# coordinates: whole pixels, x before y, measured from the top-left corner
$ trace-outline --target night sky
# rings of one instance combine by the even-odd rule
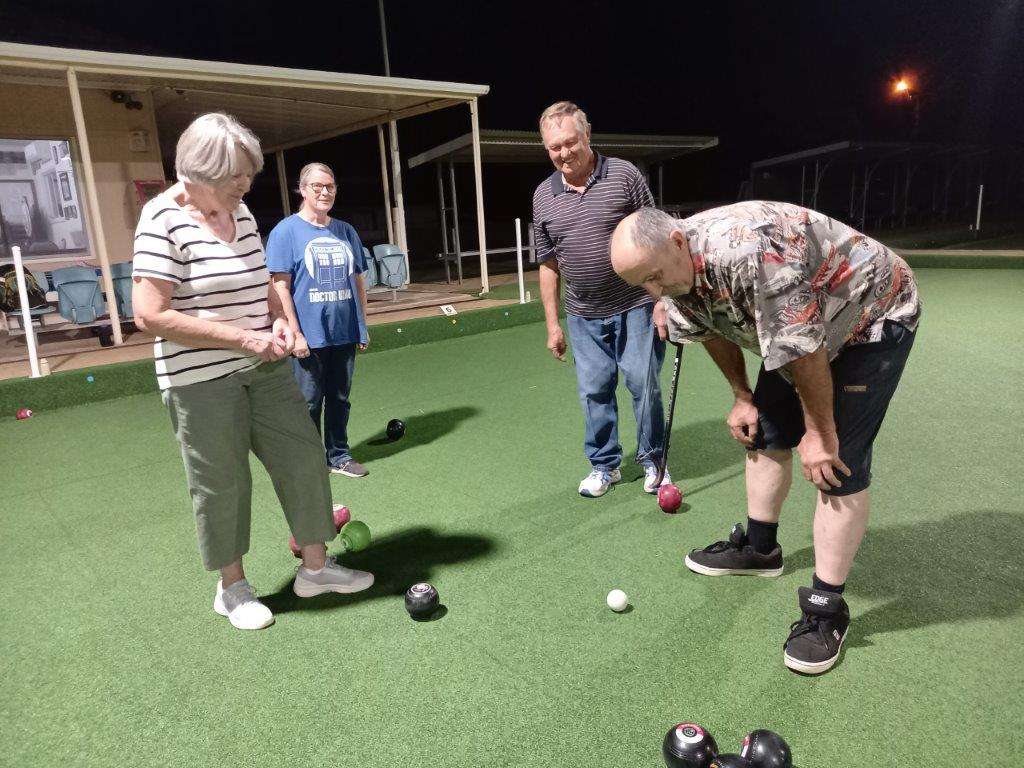
[[[598,2],[556,3],[386,0],[391,67],[393,75],[488,84],[492,92],[481,101],[481,123],[484,128],[535,129],[537,114],[550,102],[568,97],[586,108],[596,131],[718,135],[722,146],[700,157],[677,161],[667,170],[669,199],[732,200],[752,161],[844,139],[909,139],[909,109],[891,99],[889,90],[896,75],[911,73],[922,98],[918,139],[1022,146],[1024,119],[1024,0],[891,0],[754,2],[723,0],[702,3]],[[0,5],[0,39],[6,41],[374,74],[384,73],[376,0],[317,2],[66,2],[4,0]],[[412,121],[401,129],[404,157],[469,130],[468,109],[456,108]],[[421,188],[433,203],[431,172],[409,178],[413,193]],[[349,140],[350,155],[367,155],[376,138],[368,133],[366,138]],[[501,185],[487,182],[489,200],[500,208],[505,202]]]

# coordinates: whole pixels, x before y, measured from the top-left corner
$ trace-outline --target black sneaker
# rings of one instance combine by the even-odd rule
[[[806,674],[814,675],[826,672],[836,663],[850,623],[850,611],[841,594],[801,586],[798,590],[802,619],[792,624],[790,634],[784,646],[784,663],[789,669]]]
[[[711,576],[734,575],[757,575],[767,577],[775,577],[781,575],[783,571],[782,551],[778,545],[768,554],[760,554],[749,544],[747,536],[741,524],[736,523],[733,527],[728,540],[716,542],[700,550],[693,550],[685,559],[685,563],[689,569],[697,573]]]

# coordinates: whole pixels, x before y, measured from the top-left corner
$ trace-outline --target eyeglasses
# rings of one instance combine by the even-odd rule
[[[322,191],[326,191],[329,194],[335,194],[337,189],[336,184],[310,183],[306,185],[315,195],[319,195]]]

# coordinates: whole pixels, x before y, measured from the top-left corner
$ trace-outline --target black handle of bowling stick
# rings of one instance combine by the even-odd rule
[[[674,359],[673,371],[670,388],[670,397],[662,455],[655,487],[659,489],[667,469],[668,457],[678,384],[681,367],[681,360],[684,348],[684,344],[676,344],[676,351]]]

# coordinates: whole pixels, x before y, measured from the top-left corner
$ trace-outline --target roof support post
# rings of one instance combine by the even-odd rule
[[[487,259],[485,218],[482,179],[482,167],[478,110],[478,101],[476,97],[469,101],[472,131],[473,158],[475,181],[479,252],[481,275],[481,294],[489,293],[489,280]]]
[[[405,255],[405,261],[407,281],[411,282],[407,236],[401,174],[401,164],[396,121],[389,121],[389,130],[391,146],[392,174],[394,185],[395,207],[395,233],[398,240],[397,245]]]
[[[98,194],[83,110],[76,72],[72,66],[67,71],[67,78],[76,128],[77,139],[81,155],[89,217],[92,227],[92,243],[100,264],[103,287],[115,345],[123,345],[123,339],[111,274],[106,242],[101,219]]]
[[[381,169],[381,174],[384,202],[385,218],[388,242],[395,243],[394,225],[393,223],[390,187],[387,168],[387,150],[384,135],[383,126],[378,123],[377,128]]]
[[[283,214],[286,218],[291,215],[291,210],[287,184],[287,178],[283,150],[279,150],[275,153],[278,181],[281,198]]]
[[[460,231],[459,214],[455,176],[455,166],[454,161],[449,157],[448,167],[449,183],[452,211],[452,228],[453,244],[456,257],[458,279],[458,283],[461,285],[463,281],[463,273]]]
[[[446,203],[443,179],[442,165],[440,161],[435,163],[438,191],[439,216],[442,238],[442,244],[443,252],[446,256],[449,252],[449,246],[447,216],[447,207]]]
[[[449,242],[448,238],[446,205],[441,161],[435,162],[438,193],[438,204],[439,220],[442,238],[442,248],[441,257],[444,264],[446,276],[446,283],[451,284],[450,270],[450,266],[448,258],[449,252]]]

